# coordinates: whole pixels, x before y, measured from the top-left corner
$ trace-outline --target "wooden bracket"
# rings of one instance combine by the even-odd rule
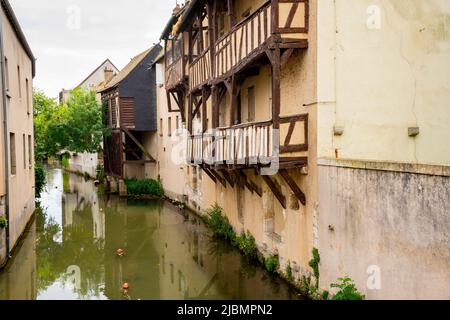
[[[223,169],[220,170],[220,171],[223,175],[226,180],[230,185],[233,189],[235,185],[235,180],[227,170]]]
[[[220,182],[225,189],[227,187],[226,182],[226,180],[218,174],[215,170],[211,169],[210,172],[215,176],[216,180]]]
[[[249,191],[253,193],[256,192],[261,198],[262,196],[262,189],[258,186],[254,182],[250,180],[242,170],[238,170],[237,172],[236,170],[236,174],[240,176],[244,184],[248,189]]]
[[[279,171],[279,172],[281,176],[284,180],[289,186],[299,201],[305,206],[306,204],[306,196],[294,180],[289,174],[287,170],[283,169]]]
[[[265,175],[263,175],[261,176],[266,183],[269,187],[275,196],[283,207],[285,209],[287,208],[286,201],[286,197],[282,194],[281,190],[277,187],[270,177]]]
[[[281,59],[281,66],[282,68],[286,65],[289,60],[289,59],[292,55],[294,51],[294,49],[293,48],[289,48],[282,54]]]
[[[201,166],[202,169],[214,183],[217,183],[217,179],[216,178],[211,171],[207,168],[203,166]]]
[[[151,162],[156,162],[156,160],[150,155],[142,144],[133,136],[129,130],[125,128],[121,128],[121,129],[139,148],[150,161],[151,159]]]

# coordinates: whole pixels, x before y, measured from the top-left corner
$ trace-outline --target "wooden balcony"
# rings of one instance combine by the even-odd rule
[[[199,56],[193,61],[189,67],[189,76],[190,74],[189,83],[190,91],[194,91],[206,83],[211,79],[211,58],[210,51],[207,49]]]
[[[187,78],[186,69],[188,58],[184,52],[184,47],[183,43],[184,39],[181,33],[177,38],[166,41],[165,54],[165,64],[166,68],[165,73],[165,85],[166,89],[170,91],[175,89],[178,87],[184,86],[185,80]]]
[[[277,1],[269,1],[251,15],[231,29],[231,31],[216,42],[215,51],[215,70],[214,77],[219,79],[228,77],[230,73],[237,72],[254,59],[265,52],[274,42],[278,42],[280,46],[307,47],[308,19],[308,0],[279,0]]]
[[[288,117],[280,118],[281,127],[280,130],[273,130],[273,126],[272,121],[249,123],[226,128],[217,128],[214,133],[197,134],[188,138],[187,151],[187,162],[192,165],[204,165],[217,167],[240,168],[262,167],[269,166],[275,161],[283,167],[284,166],[305,164],[305,159],[304,152],[308,151],[308,115],[304,114]]]
[[[226,34],[217,40],[214,46],[213,55],[214,62],[213,64],[211,52],[208,48],[189,65],[189,87],[191,92],[210,82],[219,82],[227,78],[234,72],[238,72],[255,59],[264,54],[276,42],[282,48],[306,48],[308,31],[308,0],[279,0],[275,1],[268,1],[251,15],[236,25]]]
[[[185,68],[186,62],[187,57],[179,57],[179,58],[166,67],[165,78],[165,86],[168,91],[172,90],[178,86],[182,85],[186,76]]]

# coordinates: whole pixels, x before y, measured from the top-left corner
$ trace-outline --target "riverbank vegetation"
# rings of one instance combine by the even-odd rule
[[[327,291],[321,291],[319,287],[320,271],[319,267],[321,258],[318,248],[313,248],[312,254],[312,258],[309,264],[312,270],[312,274],[308,275],[302,275],[299,279],[295,279],[290,261],[288,262],[285,272],[280,271],[280,263],[278,254],[273,256],[265,257],[258,251],[255,238],[248,231],[241,235],[237,235],[230,223],[222,208],[217,203],[203,213],[204,219],[212,231],[214,236],[230,243],[242,252],[245,257],[252,261],[261,263],[270,274],[278,274],[294,286],[300,292],[302,296],[308,299],[319,300],[330,300],[330,293]],[[365,296],[358,291],[352,279],[348,278],[338,279],[338,283],[330,285],[332,289],[339,289],[332,298],[334,300],[364,300]]]
[[[162,183],[160,180],[146,179],[141,180],[133,179],[126,179],[125,182],[127,188],[127,192],[129,196],[152,196],[160,198],[164,196],[164,191]]]
[[[35,196],[36,198],[40,198],[41,194],[45,187],[46,183],[46,177],[44,169],[41,163],[36,163],[35,166]]]

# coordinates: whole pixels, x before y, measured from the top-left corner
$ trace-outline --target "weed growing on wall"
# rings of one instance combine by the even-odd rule
[[[235,242],[235,244],[244,255],[249,258],[252,259],[256,258],[257,254],[257,248],[255,238],[248,232],[236,237]]]
[[[271,256],[265,259],[265,267],[268,272],[273,273],[277,272],[279,268],[279,257],[276,255],[272,256]]]
[[[290,260],[286,266],[285,274],[287,279],[289,282],[293,282],[294,279],[293,272],[291,264]]]
[[[319,251],[317,248],[313,248],[312,253],[313,257],[309,263],[309,266],[312,268],[315,279],[315,286],[317,290],[319,287],[320,270],[319,269],[320,260],[321,260]]]
[[[353,280],[347,277],[343,278],[339,278],[337,283],[335,283],[330,286],[333,288],[337,288],[340,290],[333,296],[333,300],[364,300],[365,296],[357,290]]]
[[[205,212],[208,226],[210,227],[216,237],[223,239],[230,242],[234,243],[236,238],[236,234],[233,229],[229,222],[228,218],[223,214],[223,210],[217,203]]]
[[[0,216],[0,229],[5,229],[7,227],[8,223],[8,222],[5,216]]]

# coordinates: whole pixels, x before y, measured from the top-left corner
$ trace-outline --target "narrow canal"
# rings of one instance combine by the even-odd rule
[[[214,240],[206,227],[196,216],[180,212],[178,208],[163,202],[142,202],[126,200],[115,196],[104,195],[89,181],[77,176],[64,173],[59,169],[49,169],[47,173],[48,186],[41,199],[37,213],[7,268],[0,273],[0,300],[13,299],[65,300],[80,299],[102,300],[143,299],[296,299],[297,295],[283,282],[268,275],[264,270],[249,263],[228,244]],[[122,288],[124,283],[129,283],[129,290],[125,293]],[[116,254],[118,249],[124,250],[124,256],[120,257]]]

